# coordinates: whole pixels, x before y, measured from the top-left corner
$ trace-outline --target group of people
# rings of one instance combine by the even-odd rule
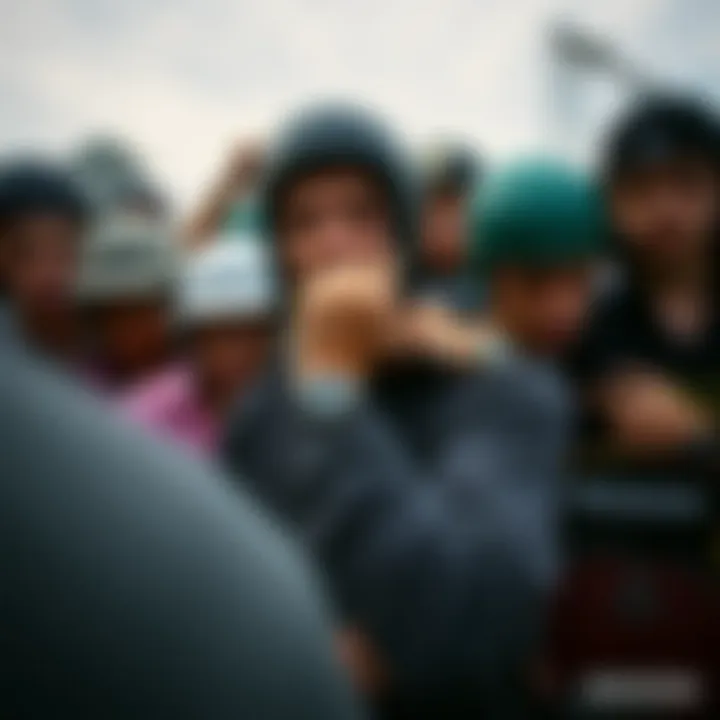
[[[338,661],[369,706],[386,717],[525,717],[536,711],[532,674],[543,643],[549,604],[563,571],[561,525],[570,469],[617,463],[684,467],[688,472],[713,478],[720,464],[717,424],[720,339],[716,281],[720,211],[720,122],[713,109],[694,99],[668,95],[644,98],[619,119],[606,137],[598,170],[583,172],[549,156],[522,158],[487,169],[473,147],[447,143],[416,162],[386,123],[354,106],[320,105],[292,117],[265,148],[247,146],[186,224],[169,224],[157,203],[122,204],[99,215],[60,169],[36,162],[14,164],[0,176],[2,285],[13,322],[29,351],[98,396],[108,412],[158,438],[178,456],[209,460],[287,526],[309,553],[329,586]]]

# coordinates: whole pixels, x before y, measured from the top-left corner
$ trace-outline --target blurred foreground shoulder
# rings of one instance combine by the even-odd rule
[[[167,718],[356,718],[355,706],[335,661],[330,624],[318,589],[303,555],[245,494],[212,468],[148,439],[105,406],[39,366],[0,347],[0,452],[4,463],[0,497],[0,554],[3,592],[0,602],[1,659],[11,678],[1,703],[8,716],[41,717],[45,716]]]

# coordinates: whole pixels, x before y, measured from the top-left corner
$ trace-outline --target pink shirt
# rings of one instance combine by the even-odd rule
[[[121,402],[121,406],[128,416],[160,435],[164,436],[180,443],[203,455],[209,456],[215,453],[219,439],[220,428],[218,421],[202,406],[191,375],[184,367],[174,366],[142,383],[129,393]]]

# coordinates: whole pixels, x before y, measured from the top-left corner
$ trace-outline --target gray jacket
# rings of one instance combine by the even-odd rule
[[[110,409],[40,365],[21,349],[6,330],[0,330],[0,613],[1,716],[16,718],[180,718],[342,719],[358,717],[344,682],[339,678],[328,623],[301,556],[249,499],[214,471],[143,436],[113,416]]]
[[[568,431],[568,406],[558,380],[542,368],[518,360],[503,370],[462,376],[428,370],[395,370],[377,383],[367,398],[342,416],[322,418],[300,407],[280,375],[272,375],[240,407],[230,427],[225,455],[235,469],[255,479],[253,489],[285,516],[292,519],[325,567],[347,622],[363,629],[381,649],[392,670],[395,692],[417,706],[446,708],[449,697],[471,710],[507,707],[539,629],[544,599],[552,586],[558,563],[556,530],[560,472]]]

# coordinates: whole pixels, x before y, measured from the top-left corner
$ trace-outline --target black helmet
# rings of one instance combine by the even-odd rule
[[[10,164],[0,171],[0,224],[4,225],[24,215],[48,212],[66,217],[81,224],[87,219],[87,208],[81,193],[63,169],[50,163],[37,160],[26,160]]]
[[[269,155],[260,201],[267,232],[273,236],[279,201],[290,183],[301,176],[314,171],[334,166],[350,165],[366,169],[381,180],[390,198],[397,236],[405,251],[412,247],[416,206],[412,174],[407,157],[401,146],[384,123],[357,106],[341,104],[323,104],[304,111],[294,116],[281,132]]]
[[[619,120],[611,130],[607,139],[603,160],[605,180],[611,182],[626,173],[647,165],[682,156],[698,156],[704,158],[720,170],[720,124],[713,108],[698,99],[669,95],[647,97],[634,105],[626,115]]]

